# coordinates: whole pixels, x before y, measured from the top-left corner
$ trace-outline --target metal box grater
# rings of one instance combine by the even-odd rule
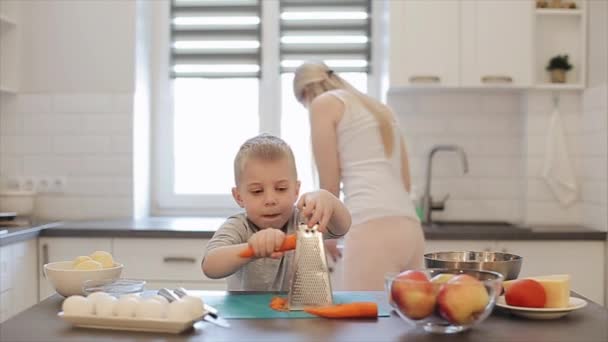
[[[294,260],[294,271],[291,282],[290,289],[288,296],[288,304],[289,310],[303,310],[304,307],[313,306],[331,305],[333,301],[331,286],[322,234],[317,230],[318,226],[316,225],[310,228],[305,224],[300,224],[297,229],[297,239]]]

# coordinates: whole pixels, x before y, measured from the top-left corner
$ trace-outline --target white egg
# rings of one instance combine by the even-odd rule
[[[94,307],[93,303],[86,298],[82,296],[77,295],[73,295],[64,300],[62,304],[62,309],[65,315],[72,315],[77,316],[88,315],[92,315],[94,312]]]
[[[96,304],[98,300],[99,300],[102,298],[112,297],[107,293],[103,292],[93,292],[87,296],[87,299],[93,303],[94,304]]]
[[[139,301],[138,299],[130,296],[122,296],[116,304],[115,311],[116,316],[121,317],[134,317]]]
[[[130,293],[132,294],[128,294],[120,296],[120,298],[127,297],[134,298],[138,300],[142,299],[141,298],[140,294],[136,293]]]
[[[155,299],[149,298],[138,303],[135,314],[137,318],[147,318],[158,319],[166,317],[166,305],[159,301]]]
[[[166,306],[169,305],[169,301],[164,297],[159,295],[155,295],[149,298],[155,300],[156,300],[160,302],[164,305]]]
[[[189,307],[189,303],[181,299],[169,303],[167,314],[167,318],[172,321],[189,321],[193,319],[190,313]]]
[[[202,298],[194,296],[188,295],[183,297],[182,296],[182,300],[186,302],[188,304],[188,308],[192,319],[197,319],[201,317],[203,315],[204,311],[203,305],[204,305]]]
[[[111,317],[115,315],[115,308],[117,301],[117,299],[111,296],[106,297],[100,297],[96,299],[95,304],[95,315],[102,317]]]

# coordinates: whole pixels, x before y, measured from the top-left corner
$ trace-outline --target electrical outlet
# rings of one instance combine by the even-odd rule
[[[24,177],[19,177],[17,178],[18,186],[18,190],[23,191],[35,191],[36,189],[36,182],[35,177],[27,176],[22,176]]]
[[[49,188],[49,192],[58,193],[64,193],[67,182],[66,177],[53,177],[50,179]]]
[[[46,193],[51,192],[51,179],[47,177],[36,177],[35,180],[35,189],[37,193]]]

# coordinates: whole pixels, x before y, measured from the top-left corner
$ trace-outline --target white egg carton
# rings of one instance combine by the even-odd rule
[[[193,326],[194,322],[202,320],[207,313],[200,298],[193,297],[186,300],[178,299],[170,304],[166,298],[158,295],[141,299],[139,295],[124,295],[118,299],[104,292],[96,292],[84,297],[77,295],[66,298],[62,304],[62,311],[57,315],[75,326],[91,328],[118,330],[144,331],[155,332],[179,333]]]
[[[65,315],[63,311],[58,313],[58,316],[77,327],[91,328],[111,330],[141,331],[146,332],[157,332],[178,334],[192,327],[192,325],[200,319],[183,321],[177,321],[165,319],[161,319],[118,317],[114,316],[108,317],[104,317],[93,315]]]

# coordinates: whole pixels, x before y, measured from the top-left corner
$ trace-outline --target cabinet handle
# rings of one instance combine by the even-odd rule
[[[46,277],[46,275],[44,271],[44,265],[48,263],[49,263],[48,244],[47,245],[46,243],[42,245],[42,274],[45,279]]]
[[[196,261],[196,259],[191,257],[164,257],[163,260],[166,263],[195,263]]]
[[[488,75],[481,77],[481,82],[484,83],[512,83],[513,81],[512,77],[503,75]]]
[[[415,75],[409,77],[409,82],[412,83],[440,83],[441,81],[440,77],[439,76],[429,75]]]

